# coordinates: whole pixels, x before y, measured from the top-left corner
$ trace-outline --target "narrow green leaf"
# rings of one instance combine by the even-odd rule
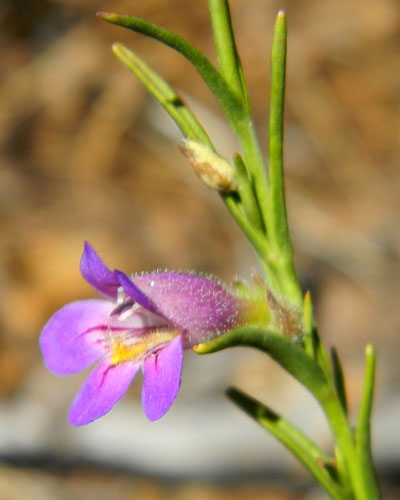
[[[209,0],[209,10],[212,23],[214,40],[217,54],[219,69],[222,75],[233,90],[243,102],[246,108],[249,110],[249,101],[241,64],[236,45],[231,23],[231,19],[228,2],[227,0]]]
[[[365,491],[368,491],[368,499],[374,500],[380,498],[380,493],[373,462],[371,446],[371,418],[375,378],[376,355],[373,345],[367,345],[366,350],[366,363],[363,390],[361,404],[358,417],[356,433],[356,443],[357,455],[359,463],[359,468],[364,479]]]
[[[271,54],[271,79],[270,102],[269,133],[269,183],[270,187],[267,220],[268,238],[276,259],[276,265],[279,270],[282,290],[283,294],[301,308],[302,304],[302,295],[294,266],[292,245],[289,232],[285,196],[283,157],[284,125],[283,121],[284,117],[285,82],[286,74],[286,40],[287,34],[285,13],[281,10],[277,17],[274,32]]]
[[[283,136],[284,126],[283,122],[284,114],[285,81],[286,67],[286,20],[285,15],[282,10],[278,15],[275,26],[271,52],[271,80],[270,103],[269,136],[269,172],[271,195],[271,207],[270,209],[271,225],[270,229],[271,233],[270,237],[275,247],[286,252],[291,251],[286,210],[284,186],[283,157]]]
[[[206,354],[219,351],[228,347],[241,346],[247,346],[256,348],[268,354],[277,362],[289,373],[313,393],[319,401],[324,401],[331,395],[331,389],[323,372],[313,359],[308,356],[302,348],[294,344],[290,338],[286,337],[279,333],[267,329],[260,326],[247,326],[239,328],[219,337],[208,343],[200,344],[194,348],[195,352],[202,354]]]
[[[217,99],[231,124],[236,127],[237,121],[243,118],[244,113],[244,109],[241,102],[231,90],[225,80],[207,58],[197,49],[181,37],[170,31],[160,27],[141,18],[104,12],[98,12],[98,17],[112,24],[120,26],[156,39],[179,52],[191,62]]]
[[[246,413],[265,429],[266,429],[273,435],[302,462],[316,479],[334,499],[339,500],[351,499],[352,495],[341,486],[335,479],[335,469],[330,465],[332,461],[329,456],[312,441],[293,425],[281,416],[265,405],[238,389],[230,387],[227,391],[227,396]]]
[[[348,413],[348,409],[346,392],[343,372],[339,356],[336,349],[333,346],[331,349],[331,356],[333,375],[333,379],[337,394],[340,401],[346,414]]]
[[[112,47],[113,52],[116,56],[138,79],[152,96],[156,99],[172,118],[186,137],[200,141],[214,149],[211,141],[206,132],[200,123],[180,97],[169,85],[164,79],[157,74],[142,60],[133,52],[120,43],[115,43]]]

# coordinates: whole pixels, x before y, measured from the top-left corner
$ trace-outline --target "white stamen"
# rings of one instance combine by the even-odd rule
[[[117,292],[117,304],[120,304],[125,301],[126,295],[122,286],[119,286]]]

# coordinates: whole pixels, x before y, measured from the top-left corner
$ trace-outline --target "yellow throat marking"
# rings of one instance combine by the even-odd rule
[[[157,330],[136,339],[136,342],[132,343],[127,342],[120,338],[113,339],[111,343],[111,363],[114,365],[129,361],[133,361],[148,350],[160,344],[167,343],[177,336],[179,332],[176,330],[163,330],[157,331]]]

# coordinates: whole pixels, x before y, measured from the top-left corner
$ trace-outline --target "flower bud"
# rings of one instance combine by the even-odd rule
[[[238,187],[235,177],[234,167],[224,158],[216,153],[208,146],[187,138],[184,142],[184,147],[178,147],[181,152],[185,155],[192,165],[196,173],[209,188],[220,191],[236,191]]]

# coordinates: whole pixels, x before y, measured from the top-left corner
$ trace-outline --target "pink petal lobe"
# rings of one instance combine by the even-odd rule
[[[142,390],[142,405],[147,418],[152,421],[156,420],[162,417],[168,410],[177,396],[180,386],[183,357],[182,340],[180,335],[164,346],[157,354],[149,356],[145,361],[143,366],[144,378]]]
[[[112,309],[113,303],[103,300],[85,300],[71,303],[64,306],[51,317],[42,330],[39,342],[46,367],[55,374],[64,375],[78,372],[88,367],[103,355],[104,349],[102,342],[104,332],[98,327],[105,324],[108,312]]]
[[[104,263],[92,246],[88,242],[84,242],[84,250],[81,257],[80,264],[80,271],[85,280],[101,294],[110,299],[116,299],[119,284],[114,274]]]
[[[127,362],[116,365],[111,365],[107,359],[102,359],[90,374],[82,386],[71,406],[68,418],[71,424],[77,426],[85,425],[101,417],[111,410],[112,408],[125,393],[128,387],[138,370],[139,364],[132,362]]]

